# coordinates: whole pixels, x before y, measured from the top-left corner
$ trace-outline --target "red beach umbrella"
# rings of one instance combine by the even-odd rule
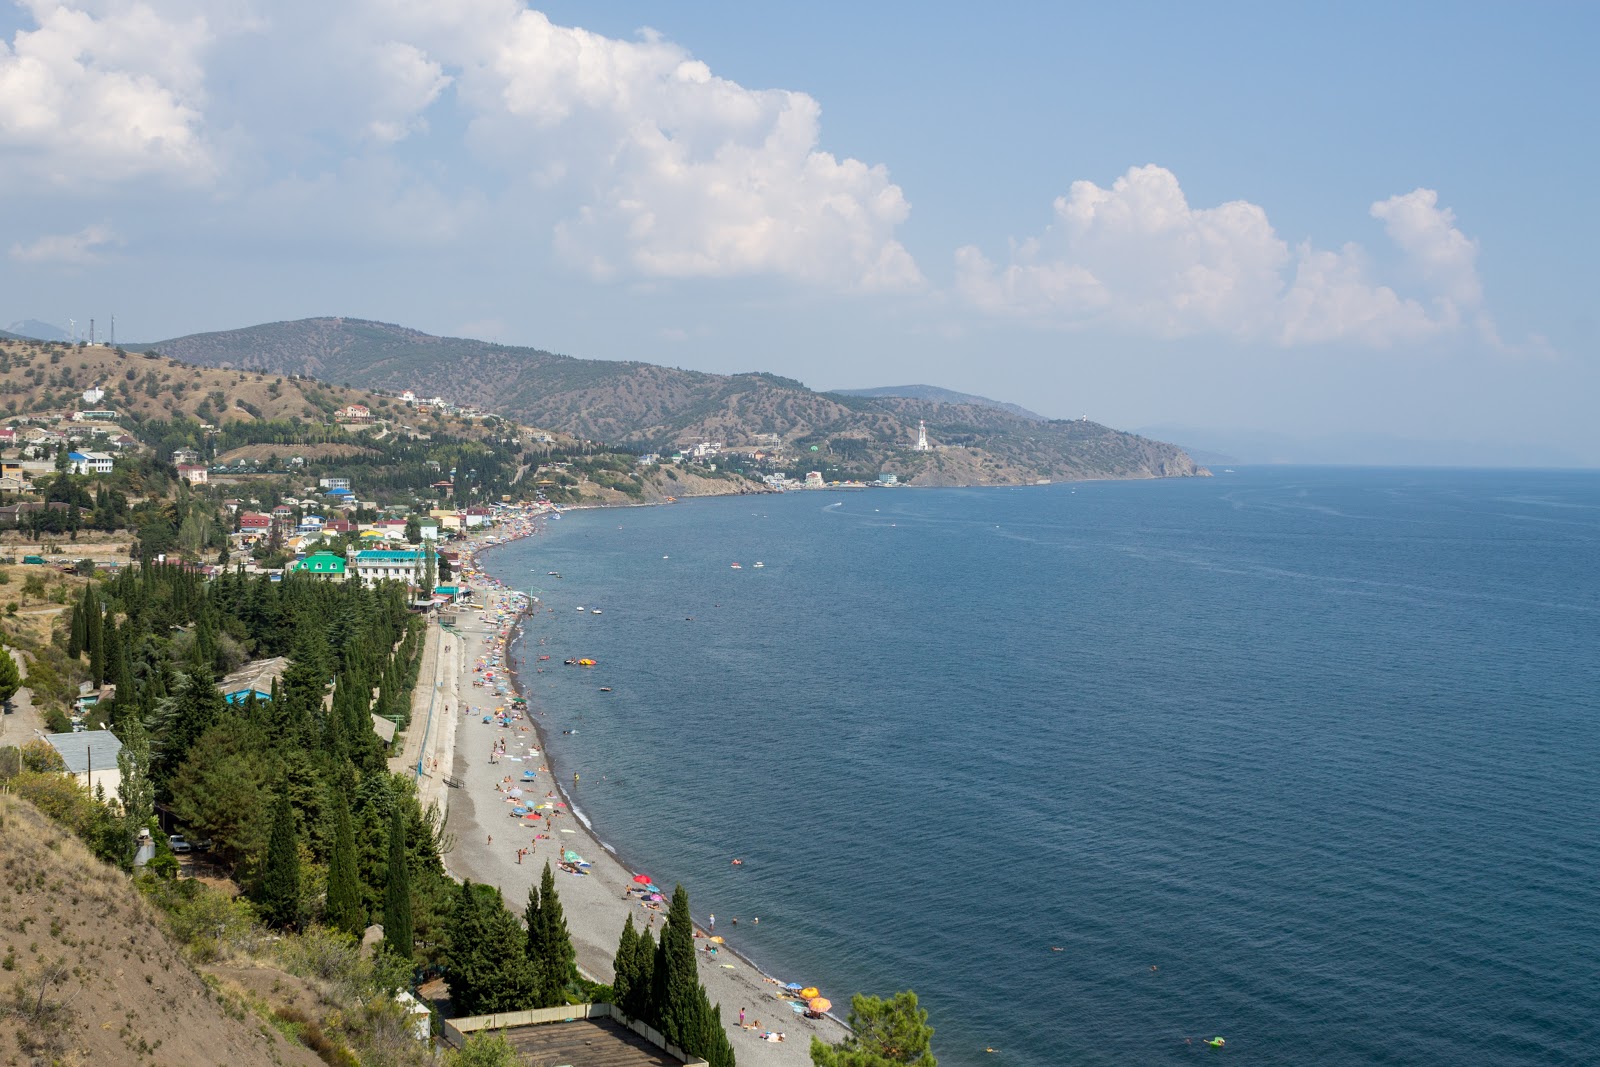
[[[652,880],[648,875],[642,874],[635,874],[632,880],[637,883],[646,885],[651,884]]]

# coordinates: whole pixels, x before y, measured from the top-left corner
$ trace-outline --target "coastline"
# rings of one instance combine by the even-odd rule
[[[557,885],[582,971],[596,981],[610,982],[617,941],[629,913],[638,928],[659,932],[665,908],[653,909],[631,892],[635,870],[593,827],[546,756],[546,734],[556,710],[529,703],[520,715],[511,700],[528,694],[512,665],[517,640],[529,637],[527,627],[552,609],[503,581],[488,569],[484,557],[489,551],[542,533],[544,516],[524,516],[491,534],[496,541],[473,540],[462,544],[461,583],[470,586],[483,610],[458,613],[444,653],[455,664],[455,686],[441,687],[439,699],[449,710],[440,723],[452,796],[446,810],[446,828],[457,837],[457,847],[444,859],[451,874],[497,885],[515,912],[549,860],[554,864],[567,849],[578,853],[588,863],[583,876],[557,871]],[[724,1027],[741,1062],[759,1065],[809,1064],[809,1037],[837,1044],[849,1031],[831,1014],[813,1021],[795,1011],[781,981],[729,946],[718,944],[716,956],[697,950],[700,977],[713,1004],[720,1005]],[[506,791],[515,786],[549,808],[536,822],[508,818]],[[697,949],[709,948],[708,932],[697,922]],[[784,1041],[763,1040],[761,1032],[784,1033]],[[526,610],[507,616],[520,596]],[[503,741],[504,756],[488,754]],[[495,708],[505,708],[503,721],[495,715]]]

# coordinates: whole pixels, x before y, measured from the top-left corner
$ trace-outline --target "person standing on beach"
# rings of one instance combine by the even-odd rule
[[[711,931],[715,930],[716,921],[714,913],[711,913],[708,917],[708,926]]]

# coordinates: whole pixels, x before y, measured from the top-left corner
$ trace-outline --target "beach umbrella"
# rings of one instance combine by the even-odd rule
[[[714,943],[721,944],[725,944],[725,939],[720,935],[715,935],[708,939]]]
[[[801,996],[808,1000],[814,999],[820,996],[819,990],[815,987],[807,987],[801,990]]]
[[[564,850],[563,857],[566,861],[574,863],[582,862],[582,858],[579,854],[572,850]]]
[[[648,885],[651,884],[651,879],[648,875],[642,874],[635,874],[632,880],[637,883],[644,885]]]
[[[784,988],[790,991],[797,992],[801,991],[803,987],[800,983],[790,982]]]
[[[809,1005],[811,1011],[819,1014],[828,1011],[831,1007],[831,1003],[828,999],[818,996],[811,999]]]

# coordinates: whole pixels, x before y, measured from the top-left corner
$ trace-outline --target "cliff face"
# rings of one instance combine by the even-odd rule
[[[632,362],[588,360],[458,338],[441,338],[386,324],[344,319],[313,319],[175,339],[153,347],[188,362],[305,375],[357,385],[438,395],[575,437],[666,452],[704,440],[780,453],[799,467],[811,462],[859,477],[889,471],[918,484],[1022,484],[1044,479],[1171,477],[1205,474],[1177,447],[1084,421],[1044,420],[1028,411],[960,394],[918,386],[914,397],[818,393],[791,379],[763,373],[717,375]],[[915,453],[918,421],[925,421],[935,452]]]

